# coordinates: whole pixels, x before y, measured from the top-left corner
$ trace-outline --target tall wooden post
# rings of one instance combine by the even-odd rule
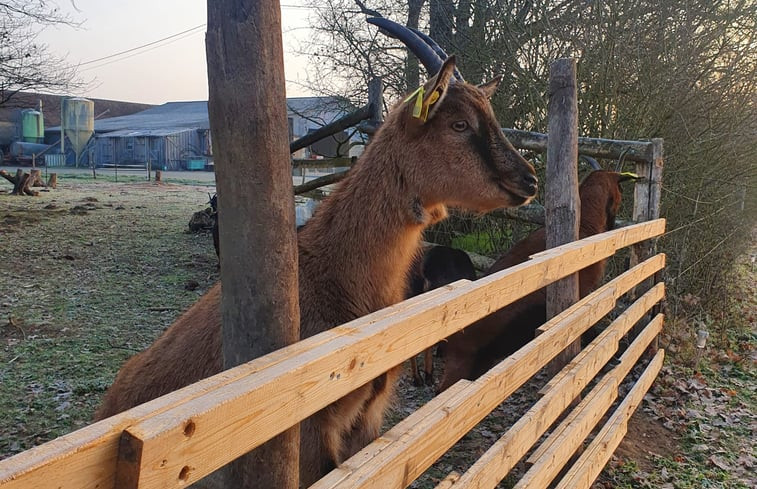
[[[546,232],[546,245],[548,249],[577,240],[579,236],[580,206],[577,169],[578,151],[578,119],[576,73],[576,60],[563,58],[553,62],[550,69],[548,116],[548,131],[545,210]],[[548,319],[555,316],[579,300],[578,274],[573,274],[548,286],[546,310]],[[580,338],[567,348],[553,363],[553,369],[558,370],[580,351]]]
[[[289,149],[280,11],[278,0],[209,0],[206,44],[209,84],[209,114],[214,143],[214,154],[218,198],[222,293],[223,345],[224,368],[229,368],[299,340],[298,272],[294,206]],[[294,427],[224,468],[228,488],[275,488],[296,489],[298,485],[299,427]]]
[[[379,77],[373,77],[368,84],[368,101],[372,109],[370,121],[377,128],[383,121],[383,80]]]
[[[652,150],[647,161],[637,162],[635,172],[642,178],[635,183],[634,192],[633,221],[640,222],[660,218],[661,190],[663,163],[663,139],[658,138],[652,140]],[[632,267],[650,257],[657,251],[656,239],[642,242],[631,247],[630,260],[630,266]],[[653,284],[662,280],[661,272],[657,272],[653,278],[645,280],[632,289],[631,296],[635,298],[641,295],[651,288]],[[638,335],[647,323],[650,316],[646,316],[643,320],[631,330],[631,336],[634,337]],[[657,337],[650,346],[649,354],[656,353],[658,346]],[[650,313],[653,317],[660,309],[658,304]]]

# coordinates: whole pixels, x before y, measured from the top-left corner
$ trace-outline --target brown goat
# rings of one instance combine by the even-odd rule
[[[540,289],[511,304],[491,315],[476,322],[450,337],[444,351],[444,374],[438,390],[443,391],[462,378],[472,380],[480,376],[505,357],[513,353],[534,338],[535,330],[546,321],[546,289]],[[579,188],[581,206],[579,234],[580,238],[612,230],[621,201],[620,182],[633,177],[618,173],[600,170],[592,172],[584,179]],[[541,227],[517,243],[486,271],[488,275],[527,261],[531,255],[544,250],[546,246],[545,229]],[[603,260],[579,271],[579,295],[583,298],[597,286],[603,278],[606,264]]]
[[[416,95],[394,107],[360,159],[298,235],[301,335],[303,339],[403,300],[408,272],[419,246],[424,228],[446,217],[446,205],[480,212],[527,203],[537,191],[534,168],[511,146],[500,129],[488,99],[498,86],[498,79],[478,87],[462,82],[449,83],[455,67],[452,56],[444,62],[437,76],[427,82],[421,95],[421,115],[415,109]],[[130,359],[122,368],[97,413],[99,420],[222,371],[221,344],[220,284],[215,286],[184,314],[146,351]],[[379,435],[384,413],[390,401],[400,369],[396,367],[313,415],[301,424],[300,485],[310,485]]]
[[[476,270],[468,254],[461,250],[445,246],[431,246],[423,254],[418,256],[411,267],[410,276],[406,299],[443,286],[462,279],[476,280]],[[415,356],[410,359],[411,375],[416,386],[427,385],[433,385],[433,362],[432,353],[433,347],[424,350],[424,364],[423,375],[420,370]]]

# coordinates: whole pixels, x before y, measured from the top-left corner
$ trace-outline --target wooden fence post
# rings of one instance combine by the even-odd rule
[[[372,109],[372,114],[370,118],[370,122],[377,127],[380,125],[383,120],[383,80],[379,77],[374,77],[369,81],[368,88],[368,101]]]
[[[577,171],[578,151],[578,120],[576,70],[576,60],[563,58],[554,61],[550,67],[548,121],[545,215],[546,229],[546,245],[547,249],[577,240],[579,236],[580,204],[578,192],[578,175]],[[547,319],[552,318],[579,300],[578,274],[573,274],[548,286],[546,291],[547,301],[546,305]],[[580,351],[580,339],[565,349],[552,364],[551,370],[557,371]]]
[[[209,1],[206,43],[209,84],[209,116],[213,133],[218,196],[222,292],[223,344],[224,367],[229,368],[299,340],[298,266],[286,106],[280,8],[277,0],[236,1],[232,0]],[[229,464],[224,470],[228,487],[297,489],[299,482],[299,427],[295,426],[246,455]]]
[[[642,178],[636,182],[634,189],[634,196],[633,221],[640,222],[660,218],[662,172],[664,163],[663,154],[663,138],[652,139],[651,153],[648,160],[636,162],[635,171]],[[630,268],[648,258],[657,252],[656,239],[636,244],[630,249]],[[651,288],[652,285],[663,278],[658,274],[654,278],[643,281],[632,290],[631,297],[636,298]],[[642,324],[632,329],[631,336],[636,337],[642,328]],[[650,353],[654,354],[659,346],[656,338],[650,348]],[[659,311],[659,305],[650,313],[655,316]]]

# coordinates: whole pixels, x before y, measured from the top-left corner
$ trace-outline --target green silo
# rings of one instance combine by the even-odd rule
[[[21,111],[21,137],[22,141],[30,143],[44,143],[44,121],[43,114],[39,111],[32,109],[25,109]]]

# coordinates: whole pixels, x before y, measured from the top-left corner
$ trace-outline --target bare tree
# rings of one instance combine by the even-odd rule
[[[71,65],[63,58],[52,53],[47,45],[39,41],[39,34],[47,26],[68,26],[75,27],[79,25],[70,15],[61,12],[53,1],[41,0],[32,1],[24,0],[0,0],[0,106],[6,105],[19,91],[33,91],[56,92],[68,91],[83,86],[78,78],[76,67]]]
[[[757,50],[757,2],[750,0],[730,2],[692,1],[608,0],[589,2],[574,0],[427,0],[422,3],[417,26],[430,34],[447,52],[458,54],[458,65],[468,80],[475,83],[499,73],[505,77],[492,103],[502,126],[545,132],[547,128],[546,86],[550,61],[564,56],[578,59],[579,131],[582,136],[622,139],[665,139],[662,213],[668,219],[669,233],[660,241],[668,256],[668,271],[672,305],[686,293],[701,297],[699,313],[705,314],[705,308],[728,304],[724,282],[734,256],[749,242],[757,206]],[[364,13],[349,0],[312,0],[318,16],[313,20],[319,32],[317,67],[321,77],[334,85],[351,87],[346,96],[364,98],[367,72],[385,75],[391,101],[413,86],[404,49],[389,40],[374,37],[376,32],[365,26]],[[397,21],[415,21],[410,8],[417,0],[365,0],[365,6]],[[493,223],[488,217],[479,226],[466,222],[450,232],[451,238],[462,233],[471,237]],[[502,227],[491,234],[510,235],[510,229]],[[455,220],[447,220],[443,226],[457,226]],[[617,162],[604,161],[604,166],[614,166]]]

